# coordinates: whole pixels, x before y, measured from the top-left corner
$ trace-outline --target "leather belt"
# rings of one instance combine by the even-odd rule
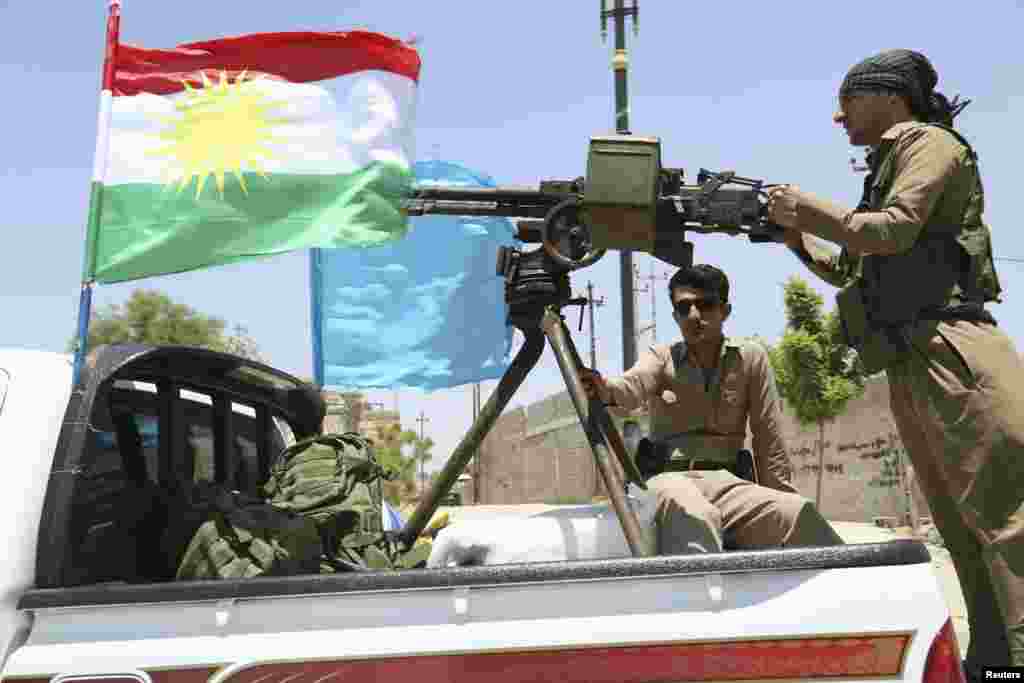
[[[741,472],[738,460],[728,464],[719,461],[695,459],[684,460],[679,459],[668,462],[665,471],[673,472],[708,471],[713,471],[724,470],[742,479],[753,480],[750,473]]]
[[[687,470],[711,470],[724,469],[731,470],[730,466],[720,462],[707,460],[691,459],[683,462],[683,464]]]
[[[734,451],[727,457],[712,459],[697,457],[686,457],[683,453],[672,459],[671,452],[666,444],[653,442],[645,437],[638,443],[635,458],[637,466],[645,480],[664,472],[708,471],[725,470],[742,479],[758,483],[758,476],[756,465],[750,452],[742,449]]]
[[[685,432],[656,439],[667,455],[674,460],[691,461],[706,461],[723,465],[733,464],[735,460],[735,454],[744,447],[745,436],[713,434],[694,432]]]

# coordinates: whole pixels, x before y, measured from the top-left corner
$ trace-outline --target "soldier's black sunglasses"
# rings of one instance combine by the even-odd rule
[[[684,318],[688,316],[691,310],[691,306],[695,306],[702,315],[708,313],[723,303],[716,297],[705,297],[703,298],[681,300],[674,302],[673,306],[675,313]]]

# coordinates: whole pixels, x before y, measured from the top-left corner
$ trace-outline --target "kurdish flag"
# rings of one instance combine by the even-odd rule
[[[399,202],[411,182],[412,130],[420,58],[410,45],[372,32],[353,31],[255,34],[186,44],[170,49],[146,49],[116,43],[108,54],[85,265],[85,280],[109,283],[206,267],[312,247],[375,246],[405,235],[407,223]],[[102,116],[109,115],[109,127],[102,126]]]

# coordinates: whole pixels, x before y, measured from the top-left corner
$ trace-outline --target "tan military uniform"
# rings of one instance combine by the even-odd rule
[[[732,462],[744,444],[748,418],[753,436],[753,451],[762,486],[740,479],[723,468],[661,473],[647,482],[658,495],[658,542],[660,554],[719,551],[734,548],[751,549],[803,545],[834,545],[843,542],[809,502],[798,494],[792,484],[792,469],[780,429],[780,403],[766,351],[759,343],[724,340],[718,368],[707,372],[686,362],[686,343],[652,346],[624,376],[606,380],[615,405],[629,410],[647,404],[651,421],[651,440],[668,442],[674,449],[672,458]]]
[[[891,353],[886,364],[896,424],[930,506],[936,524],[954,560],[967,605],[971,633],[968,661],[976,665],[1024,664],[1024,400],[1019,388],[1024,385],[1024,367],[1011,340],[992,323],[953,317],[944,320],[922,319],[892,327],[904,347]],[[799,254],[817,274],[833,285],[843,286],[862,273],[870,278],[867,254],[899,256],[955,237],[964,250],[959,260],[926,262],[906,269],[906,278],[933,285],[930,297],[943,299],[948,306],[985,303],[999,294],[986,227],[981,220],[983,194],[973,152],[944,128],[908,123],[897,124],[884,135],[876,154],[862,209],[854,213],[813,198],[798,208],[799,229],[846,246],[839,257],[813,249]],[[887,286],[888,296],[899,297],[900,283]],[[877,304],[884,307],[886,291],[881,292]]]

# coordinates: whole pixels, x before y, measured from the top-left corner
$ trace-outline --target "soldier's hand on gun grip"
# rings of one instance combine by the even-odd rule
[[[783,240],[787,247],[796,251],[799,251],[804,248],[803,237],[803,233],[786,227],[784,230]]]
[[[767,214],[770,221],[788,229],[786,233],[798,228],[798,216],[797,212],[801,191],[796,185],[781,185],[771,189],[768,193]],[[786,244],[790,243],[788,235]]]
[[[587,368],[580,368],[580,378],[585,392],[588,398],[593,399],[597,398],[605,403],[610,402],[610,393],[603,377],[597,371]]]

